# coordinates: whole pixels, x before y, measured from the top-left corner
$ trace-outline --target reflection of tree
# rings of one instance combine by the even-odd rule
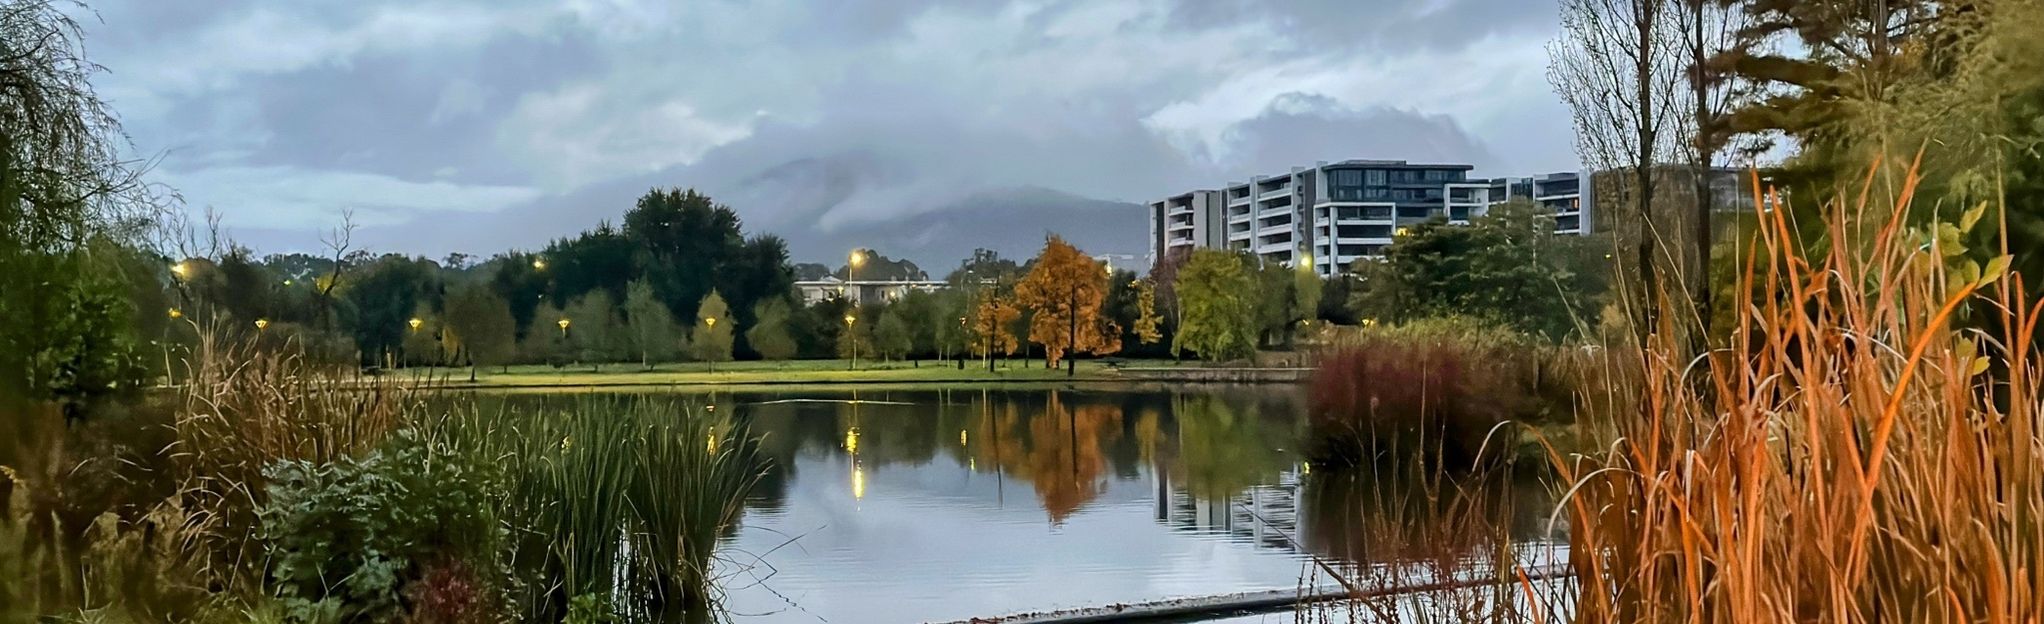
[[[1252,486],[1271,483],[1291,462],[1281,449],[1289,438],[1289,431],[1278,423],[1265,421],[1254,403],[1239,410],[1217,396],[1204,395],[1180,400],[1176,406],[1179,447],[1171,474],[1193,495],[1205,501],[1227,501]]]
[[[1007,401],[997,406],[988,404],[973,435],[979,437],[971,446],[974,459],[982,465],[993,466],[1030,482],[1054,525],[1062,521],[1102,493],[1109,465],[1103,446],[1120,439],[1122,412],[1117,404],[1079,402],[1068,407],[1060,392],[1050,392],[1043,411],[1031,412],[1025,424],[1015,401]]]

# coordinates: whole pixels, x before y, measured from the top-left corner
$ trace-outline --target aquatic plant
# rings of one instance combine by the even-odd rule
[[[576,602],[599,599],[612,601],[611,610],[630,620],[710,616],[716,602],[710,569],[719,539],[736,525],[745,497],[762,472],[755,445],[740,426],[676,399],[657,397],[579,397],[569,401],[543,403],[539,408],[459,412],[430,428],[467,454],[502,466],[508,481],[497,513],[514,531],[507,561],[517,576],[527,580],[517,590],[517,606],[527,618],[557,619],[568,615]]]
[[[2044,304],[2006,273],[2008,255],[1981,265],[1967,258],[1962,236],[1979,224],[1990,206],[1982,203],[1953,222],[1912,218],[1915,168],[1886,185],[1878,167],[1869,169],[1859,194],[1829,204],[1823,252],[1810,258],[1790,233],[1784,210],[1757,211],[1762,226],[1746,242],[1738,285],[1742,295],[1729,345],[1689,360],[1668,313],[1643,347],[1612,351],[1614,359],[1638,361],[1641,374],[1633,383],[1585,393],[1610,407],[1600,427],[1610,445],[1587,455],[1551,454],[1570,493],[1559,513],[1572,528],[1572,563],[1582,591],[1573,597],[1580,622],[2032,622],[2044,605],[2044,406],[2036,329]],[[1757,207],[1787,200],[1757,197]]]

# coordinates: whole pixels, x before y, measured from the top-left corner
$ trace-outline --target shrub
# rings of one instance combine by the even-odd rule
[[[225,586],[245,581],[248,563],[256,560],[257,509],[267,496],[265,471],[283,461],[321,466],[364,455],[384,442],[392,432],[418,419],[423,399],[411,383],[395,376],[364,377],[352,369],[323,365],[294,349],[263,349],[250,339],[231,340],[221,331],[203,332],[183,369],[187,375],[180,380],[170,453],[173,476],[211,557],[209,575]]]
[[[491,495],[500,486],[486,465],[474,465],[457,456],[440,453],[411,431],[402,431],[383,447],[359,459],[346,457],[324,464],[303,460],[284,460],[267,471],[268,501],[260,511],[273,586],[293,619],[301,621],[386,620],[402,612],[404,587],[423,580],[436,598],[474,581],[453,578],[468,569],[458,562],[480,562],[493,566],[503,532],[491,515]],[[440,560],[439,576],[426,574],[426,562]],[[487,604],[487,590],[480,599],[452,599]]]
[[[1490,326],[1464,318],[1427,319],[1400,326],[1366,328],[1320,353],[1310,384],[1308,456],[1318,463],[1359,464],[1374,456],[1419,453],[1464,466],[1470,465],[1498,425],[1508,421],[1538,421],[1559,410],[1543,399],[1557,380],[1543,378],[1555,350],[1505,328]]]

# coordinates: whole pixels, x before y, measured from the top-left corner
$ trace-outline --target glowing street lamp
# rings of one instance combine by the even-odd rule
[[[564,317],[558,320],[556,324],[560,329],[564,338],[565,338],[571,324],[570,319]]]
[[[270,322],[266,319],[259,318],[254,323],[255,327],[260,331],[264,331],[269,326]]]
[[[174,319],[182,318],[183,314],[178,308],[173,307],[168,310],[168,317]]]
[[[1396,236],[1400,237],[1404,237],[1410,235],[1410,228],[1406,227],[1399,227],[1395,232]]]
[[[542,271],[546,269],[547,264],[543,259],[535,258],[531,265],[533,269]]]
[[[191,269],[188,262],[180,261],[170,266],[170,270],[177,278],[181,280],[188,277]]]
[[[418,331],[424,322],[420,319],[415,317],[408,320],[407,324],[414,333]]]
[[[851,358],[848,364],[848,370],[854,369],[856,365],[857,355],[857,337],[853,335],[848,337],[851,347]],[[856,321],[856,317],[848,313],[843,319],[847,327],[846,332],[851,332]]]

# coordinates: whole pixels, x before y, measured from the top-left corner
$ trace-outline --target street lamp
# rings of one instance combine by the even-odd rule
[[[546,269],[547,264],[543,259],[535,258],[531,265],[533,269],[542,271]]]
[[[422,326],[423,322],[421,319],[415,317],[408,320],[407,323],[411,330],[415,333]]]
[[[848,370],[854,370],[856,363],[857,353],[856,349],[857,345],[857,336],[851,334],[856,320],[855,316],[848,314],[843,319],[847,327],[847,338],[851,347],[851,358],[848,364]]]
[[[172,319],[177,319],[182,317],[183,313],[177,308],[173,307],[168,310],[168,317]]]
[[[187,278],[190,271],[190,266],[188,262],[180,261],[170,266],[170,271],[180,280]]]
[[[267,319],[258,318],[254,323],[259,332],[265,330],[270,323]]]
[[[1406,227],[1400,227],[1395,230],[1395,235],[1399,237],[1404,237],[1410,235],[1410,228]]]
[[[704,317],[704,321],[710,331],[711,334],[714,334],[714,328],[717,322],[717,318],[713,317]],[[715,371],[715,358],[704,358],[709,360],[709,372],[714,373]]]
[[[856,280],[856,271],[863,263],[865,259],[864,255],[860,250],[855,248],[850,253],[848,257],[848,263],[846,285],[850,288]],[[862,297],[853,298],[854,303],[857,303],[857,299]],[[854,290],[853,292],[857,293],[860,291]]]
[[[566,338],[571,322],[569,319],[564,317],[558,320],[556,324],[561,330],[563,338]]]

